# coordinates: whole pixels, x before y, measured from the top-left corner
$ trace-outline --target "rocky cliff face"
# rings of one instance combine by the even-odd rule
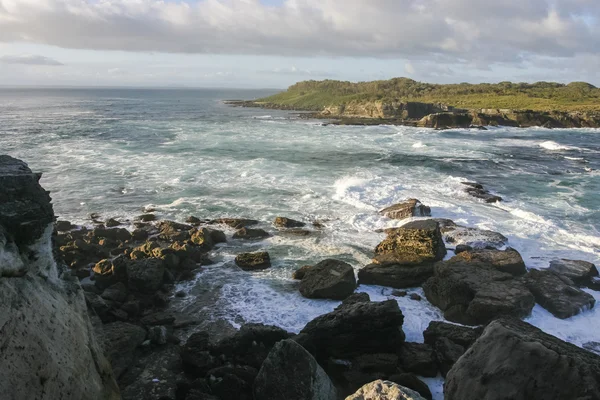
[[[346,105],[327,107],[321,112],[322,116],[348,117],[357,118],[370,118],[399,119],[403,120],[420,119],[430,114],[443,112],[454,111],[454,109],[445,105],[419,102],[393,102],[389,103],[379,102],[353,102]]]
[[[8,156],[0,156],[0,308],[0,370],[2,374],[0,381],[0,391],[2,399],[111,399],[120,399],[119,390],[113,377],[112,370],[95,339],[86,309],[83,293],[77,279],[73,280],[63,266],[57,263],[53,254],[52,237],[54,217],[49,194],[37,183],[42,175],[32,173],[25,163]]]

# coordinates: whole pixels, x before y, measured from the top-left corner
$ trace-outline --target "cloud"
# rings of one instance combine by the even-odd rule
[[[301,69],[293,66],[288,68],[276,68],[269,70],[263,70],[257,71],[258,73],[271,75],[276,74],[276,75],[293,76],[303,77],[324,78],[331,78],[336,76],[336,74],[331,72],[315,70],[307,69]]]
[[[145,52],[276,55],[289,56],[336,56],[420,59],[442,56],[454,63],[477,63],[479,68],[486,69],[486,64],[499,63],[521,64],[537,57],[574,57],[578,55],[600,55],[600,1],[596,0],[366,0],[286,0],[279,6],[266,6],[259,0],[181,0],[174,2],[159,0],[134,1],[130,0],[91,1],[83,0],[0,0],[0,42],[28,42],[77,49],[116,50]]]
[[[38,55],[7,55],[3,56],[0,56],[0,63],[11,64],[34,65],[57,66],[61,66],[65,65],[58,61],[51,58]]]

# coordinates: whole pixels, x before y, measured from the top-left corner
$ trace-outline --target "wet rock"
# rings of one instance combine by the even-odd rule
[[[393,205],[382,210],[379,213],[387,218],[400,220],[412,217],[422,217],[431,216],[431,212],[430,208],[422,204],[419,200],[415,199],[409,199],[405,201],[394,205]]]
[[[144,222],[151,222],[156,220],[157,219],[155,214],[144,214],[137,216],[134,220],[146,223]]]
[[[415,373],[415,374],[427,377],[433,377],[437,376],[438,369],[433,348],[427,344],[405,342],[402,346],[399,353],[401,366],[404,371]]]
[[[117,282],[117,283],[105,289],[101,295],[102,298],[108,300],[113,301],[119,303],[123,303],[127,296],[127,289],[125,285],[121,282]]]
[[[289,228],[291,229],[287,229],[280,231],[280,235],[303,237],[311,235],[314,232],[309,230],[296,228]]]
[[[240,229],[259,224],[259,221],[250,219],[238,218],[221,218],[219,219],[213,220],[208,223],[213,224],[223,224],[235,229]]]
[[[598,355],[600,355],[600,342],[587,342],[582,345],[582,347],[585,349]]]
[[[444,389],[445,400],[505,399],[518,400],[575,399],[595,399],[600,391],[600,357],[592,353],[547,334],[525,322],[516,319],[502,318],[489,324],[481,336],[463,357],[459,359],[448,373]]]
[[[502,201],[502,198],[499,196],[493,195],[480,184],[472,182],[461,182],[464,186],[468,186],[464,190],[472,196],[483,200],[487,203],[493,203]]]
[[[563,319],[576,315],[585,310],[593,308],[595,304],[594,297],[580,289],[568,278],[547,270],[531,270],[525,278],[526,285],[534,296],[537,302],[543,307],[552,313],[555,317]]]
[[[447,320],[463,324],[472,325],[484,324],[502,315],[508,315],[522,317],[529,315],[535,303],[534,297],[523,283],[508,273],[502,272],[492,266],[478,262],[466,262],[457,256],[448,261],[437,263],[434,268],[434,277],[430,278],[423,286],[426,297],[431,303],[444,311],[444,316]]]
[[[163,345],[167,343],[167,328],[164,326],[154,326],[148,329],[148,339],[152,343],[158,345]]]
[[[455,343],[446,338],[441,338],[437,339],[433,347],[434,349],[435,357],[442,375],[442,376],[446,377],[447,373],[461,356],[465,353],[466,349],[462,346]]]
[[[312,266],[310,265],[306,265],[293,272],[292,278],[296,280],[302,280],[304,277],[308,269],[312,268]]]
[[[182,349],[182,360],[187,369],[194,371],[197,375],[202,376],[215,366],[215,358],[209,353],[209,334],[203,331],[201,332],[196,332],[189,337]]]
[[[202,222],[202,220],[194,216],[191,216],[187,218],[185,222],[192,225],[200,225]]]
[[[102,327],[104,346],[116,377],[120,377],[132,364],[134,360],[135,352],[136,348],[142,344],[146,337],[146,330],[139,326],[123,322],[114,322],[106,324]]]
[[[245,324],[233,336],[225,338],[210,348],[213,355],[222,355],[236,363],[259,368],[275,344],[290,337],[289,333],[278,327],[260,324]]]
[[[222,231],[214,229],[208,229],[209,234],[212,242],[214,243],[212,244],[226,243],[227,239],[225,233]]]
[[[410,373],[398,373],[400,374],[395,374],[389,377],[388,380],[406,388],[411,389],[417,392],[424,398],[428,400],[432,400],[432,394],[428,386],[422,381],[414,374]]]
[[[240,400],[252,400],[252,389],[250,385],[242,379],[235,375],[231,374],[227,374],[222,377],[210,382],[211,392],[221,399]]]
[[[263,229],[242,228],[234,233],[233,238],[236,239],[261,239],[269,237],[271,235]]]
[[[551,261],[548,270],[553,272],[559,275],[564,276],[572,280],[576,285],[585,286],[589,285],[593,278],[599,275],[596,266],[592,263],[580,260],[575,260],[561,259]]]
[[[525,264],[519,252],[511,248],[504,250],[505,251],[492,249],[465,251],[454,257],[457,257],[468,262],[478,262],[492,266],[502,272],[510,273],[515,276],[519,276],[524,275],[527,271]]]
[[[310,298],[324,298],[341,300],[351,295],[356,288],[356,280],[353,267],[344,262],[336,260],[329,259],[320,262],[311,268],[306,270],[299,289],[301,294],[305,297]]]
[[[284,217],[276,217],[274,221],[274,226],[278,228],[301,228],[307,225],[303,222]]]
[[[474,248],[468,245],[462,245],[462,244],[456,246],[454,251],[455,255],[457,255],[463,252],[468,251],[472,251],[473,249]]]
[[[384,264],[377,264],[373,263],[359,270],[358,274],[359,284],[377,285],[395,288],[409,288],[419,286],[428,279],[433,276],[433,264],[419,265],[406,265],[386,263]]]
[[[55,227],[58,232],[65,232],[70,230],[74,228],[74,226],[68,221],[60,220],[62,221],[56,221],[55,223]]]
[[[337,394],[336,390],[330,379],[311,354],[307,352],[304,348],[290,339],[277,342],[263,363],[259,373],[254,383],[254,400],[286,399],[291,400],[337,400]]]
[[[254,253],[244,253],[240,254],[235,258],[235,262],[242,270],[249,271],[261,270],[266,269],[271,267],[270,257],[268,252],[258,252]]]
[[[346,397],[346,400],[425,400],[420,394],[415,391],[389,381],[378,380],[365,385],[352,395]]]
[[[343,300],[342,304],[344,305],[348,305],[356,303],[365,302],[370,302],[370,297],[367,293],[361,292],[357,293],[354,293],[349,296],[345,299]]]
[[[455,343],[466,348],[470,347],[477,339],[481,334],[483,330],[482,328],[472,328],[440,321],[432,321],[423,333],[425,343],[432,346],[441,338],[446,338]]]
[[[132,238],[135,241],[143,241],[147,239],[149,235],[147,230],[137,228],[139,229],[136,229],[131,232]]]
[[[422,298],[419,294],[415,293],[411,293],[409,296],[410,299],[416,301],[421,301],[422,299]]]
[[[391,294],[396,297],[403,297],[407,296],[408,292],[404,290],[393,290]]]
[[[403,265],[415,265],[434,262],[443,259],[446,253],[438,223],[431,219],[411,222],[399,228],[390,229],[386,231],[389,236],[375,248],[375,255],[374,262],[382,264],[387,263],[393,263]]]
[[[320,316],[309,322],[295,339],[300,344],[315,356],[317,360],[322,362],[330,358],[345,359],[364,354],[396,352],[404,341],[404,334],[402,328],[404,318],[395,299],[381,302],[358,302],[342,304],[332,312]]]
[[[108,229],[109,228],[115,227],[121,225],[121,222],[113,218],[109,218],[105,223],[105,225]]]
[[[109,228],[111,229],[103,228],[95,228],[92,232],[92,237],[97,239],[104,238],[111,239],[117,241],[126,241],[131,239],[131,234],[127,229],[123,228]]]
[[[128,285],[130,289],[144,293],[154,293],[162,286],[164,274],[164,264],[162,260],[156,259],[145,259],[141,260],[130,260],[127,264]]]
[[[160,312],[155,312],[144,316],[140,321],[143,325],[147,326],[167,325],[171,325],[175,322],[176,318],[172,312],[168,311],[158,311]]]
[[[106,315],[110,309],[110,305],[99,295],[95,293],[86,291],[84,294],[87,306],[91,309],[103,320],[106,318]]]
[[[501,234],[490,230],[486,230],[458,225],[451,220],[447,219],[436,219],[436,221],[440,223],[440,227],[444,240],[457,246],[469,246],[474,249],[499,248],[505,246],[508,242],[508,238]]]

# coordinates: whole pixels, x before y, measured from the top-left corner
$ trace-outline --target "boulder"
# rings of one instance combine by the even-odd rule
[[[450,321],[470,325],[484,324],[502,315],[508,315],[522,317],[529,315],[535,303],[534,297],[523,283],[508,273],[502,272],[490,265],[474,261],[464,261],[457,256],[448,261],[437,263],[434,268],[434,277],[430,278],[422,287],[429,302],[443,310],[445,318]]]
[[[156,215],[154,214],[146,213],[148,214],[143,214],[136,217],[135,219],[136,221],[145,222],[151,222],[156,220]]]
[[[525,278],[526,285],[535,297],[537,303],[549,311],[557,318],[565,319],[578,314],[583,311],[593,308],[595,304],[595,300],[593,296],[580,289],[568,278],[547,270],[531,270]]]
[[[127,296],[127,289],[122,282],[117,282],[117,283],[105,289],[101,295],[102,298],[108,300],[113,301],[119,303],[123,303]]]
[[[442,337],[442,338],[437,339],[433,347],[438,366],[441,372],[442,376],[446,377],[448,372],[461,356],[465,353],[466,349],[462,346],[453,342],[447,338]]]
[[[284,217],[276,217],[274,221],[274,226],[278,228],[301,228],[307,225],[303,222]]]
[[[405,342],[402,346],[399,354],[401,367],[404,371],[411,372],[421,376],[430,377],[437,377],[438,369],[433,348],[427,344]]]
[[[153,259],[131,260],[127,263],[128,286],[132,290],[144,293],[153,293],[162,287],[165,268],[163,260],[151,258]]]
[[[134,361],[136,348],[142,344],[146,337],[146,330],[139,326],[123,322],[113,322],[104,325],[102,328],[104,345],[108,357],[116,376],[119,377],[131,366]]]
[[[445,246],[440,232],[439,225],[435,220],[424,220],[414,221],[400,227],[387,230],[387,238],[378,245],[375,249],[374,263],[394,263],[404,265],[416,265],[426,263],[431,263],[443,259],[446,254]]]
[[[493,203],[502,201],[501,196],[493,195],[480,184],[472,182],[460,182],[466,186],[465,191],[472,196],[483,200],[487,203]]]
[[[182,349],[182,361],[187,370],[195,373],[199,376],[203,376],[216,365],[215,358],[210,354],[209,347],[209,335],[207,332],[201,331],[192,334],[188,339]]]
[[[311,268],[307,269],[301,282],[299,290],[304,297],[311,298],[324,298],[341,300],[351,295],[356,288],[356,280],[353,267],[344,262],[336,260],[329,259],[320,262]]]
[[[576,285],[585,286],[589,285],[592,279],[599,275],[598,271],[595,265],[589,262],[578,260],[559,259],[551,261],[548,270],[556,273],[556,274],[564,276],[572,280]]]
[[[592,353],[547,334],[529,324],[519,320],[510,318],[501,318],[489,324],[481,336],[454,365],[447,376],[444,388],[444,396],[446,400],[498,400],[502,399],[521,400],[578,399],[597,399],[600,392],[600,356]]]
[[[409,373],[399,373],[393,375],[388,378],[388,380],[406,388],[411,389],[417,392],[424,398],[428,400],[432,400],[433,398],[432,394],[427,384],[420,380],[415,374]]]
[[[121,222],[113,218],[109,218],[105,223],[105,226],[109,228],[115,227],[121,225]]]
[[[304,277],[308,269],[312,268],[312,266],[310,265],[306,265],[293,272],[292,278],[296,280],[302,280]]]
[[[464,251],[457,255],[457,259],[461,259],[468,262],[478,262],[492,266],[502,272],[510,273],[511,275],[518,276],[524,275],[527,271],[525,264],[519,252],[511,248],[509,248],[503,251],[501,250],[489,249]]]
[[[440,227],[444,240],[449,243],[454,244],[459,250],[459,246],[468,246],[473,249],[498,248],[505,246],[508,242],[508,238],[501,234],[490,230],[486,230],[458,225],[451,220],[447,219],[436,219],[436,221],[440,223]]]
[[[240,229],[259,224],[259,221],[250,219],[238,218],[219,218],[221,219],[212,220],[208,223],[213,224],[223,224],[235,229]]]
[[[242,228],[234,233],[233,238],[236,239],[263,239],[268,237],[271,235],[263,229]]]
[[[257,252],[253,253],[243,253],[236,256],[235,261],[236,265],[243,270],[248,271],[261,270],[266,269],[271,267],[270,257],[268,252]]]
[[[415,199],[409,199],[405,201],[391,206],[381,210],[379,213],[387,218],[401,220],[412,217],[422,217],[431,216],[431,212],[430,208],[422,204],[419,200]]]
[[[321,362],[329,358],[340,359],[345,359],[364,354],[397,352],[400,348],[405,338],[402,328],[404,317],[396,301],[390,300],[380,302],[362,301],[343,303],[330,313],[322,315],[309,322],[295,339]]]
[[[373,263],[359,270],[358,274],[359,284],[377,285],[401,289],[402,288],[409,288],[419,286],[428,279],[433,276],[433,265],[428,263],[421,265],[406,265],[386,263],[380,264]]]
[[[331,380],[310,353],[294,341],[289,339],[277,342],[263,363],[254,383],[254,400],[261,400],[284,399],[291,400],[337,400],[337,392]]]
[[[378,380],[365,385],[352,395],[348,396],[345,400],[426,400],[417,392],[389,381]]]
[[[55,224],[56,230],[59,232],[65,232],[70,230],[74,228],[76,226],[73,226],[71,222],[63,220],[59,221],[56,221]]]
[[[456,325],[441,321],[432,321],[423,333],[425,343],[434,346],[438,339],[442,338],[446,338],[453,342],[466,348],[470,347],[482,333],[483,329],[481,328],[472,328],[460,325]]]

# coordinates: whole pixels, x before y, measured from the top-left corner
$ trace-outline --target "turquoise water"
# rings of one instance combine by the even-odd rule
[[[294,268],[329,257],[344,259],[359,268],[368,262],[372,248],[383,238],[375,230],[399,224],[379,216],[376,210],[412,196],[432,207],[433,216],[451,218],[460,223],[501,232],[524,257],[528,267],[545,268],[552,258],[563,257],[600,262],[600,152],[599,129],[567,130],[492,128],[488,131],[466,130],[439,131],[395,126],[321,126],[321,122],[298,119],[288,112],[228,107],[221,99],[250,99],[272,93],[267,91],[99,89],[4,90],[0,90],[0,152],[26,160],[34,171],[43,171],[42,185],[52,192],[56,214],[65,219],[85,224],[88,214],[95,211],[105,217],[132,218],[148,205],[156,207],[161,217],[181,220],[190,215],[206,218],[243,216],[264,220],[264,228],[276,232],[269,224],[278,214],[307,221],[325,220],[325,228],[304,239],[279,235],[252,245],[231,242],[213,255],[219,263],[202,273],[195,284],[186,286],[190,293],[203,285],[219,294],[219,314],[237,324],[247,321],[273,323],[293,331],[301,329],[308,320],[335,307],[335,302],[301,299],[290,276]],[[537,306],[529,321],[576,345],[598,338],[599,316],[594,310],[561,322]],[[410,340],[422,340],[421,332],[432,319],[442,319],[438,311],[425,303],[401,299],[399,304],[407,316],[405,327]],[[255,274],[242,273],[230,264],[237,251],[268,248],[274,261],[274,268]],[[507,200],[497,205],[487,205],[465,194],[461,180],[478,181]],[[377,299],[387,298],[389,290],[376,287],[361,287]]]

